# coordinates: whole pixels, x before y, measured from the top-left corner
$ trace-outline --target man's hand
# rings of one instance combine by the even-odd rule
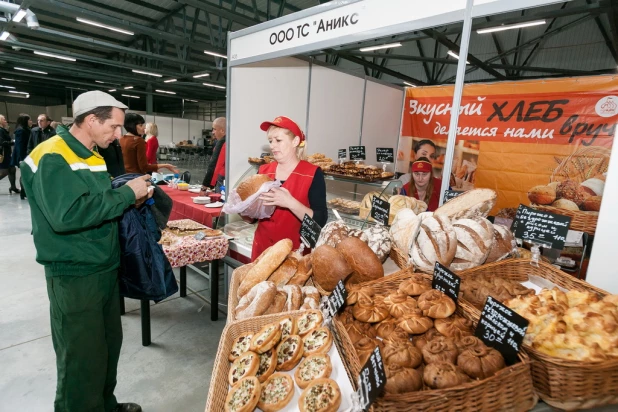
[[[136,204],[144,201],[149,195],[148,188],[151,184],[150,182],[151,176],[146,175],[133,179],[125,184],[130,187],[133,191],[135,195],[136,199]]]

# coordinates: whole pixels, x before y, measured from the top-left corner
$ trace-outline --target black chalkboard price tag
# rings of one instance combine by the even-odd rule
[[[267,156],[271,156],[271,154],[269,153],[261,153],[260,158],[263,158]]]
[[[367,410],[372,403],[380,396],[386,383],[386,377],[384,367],[379,349],[376,345],[376,347],[363,367],[360,372],[359,381],[359,387],[361,406],[363,410]]]
[[[305,214],[302,223],[301,222],[300,235],[301,239],[306,246],[310,248],[314,248],[316,244],[319,237],[321,231],[321,227],[307,214]]]
[[[382,224],[386,226],[389,222],[390,207],[390,203],[387,201],[378,197],[377,195],[372,198],[372,206],[370,214],[373,219]]]
[[[539,210],[534,209],[520,204],[513,222],[511,229],[516,237],[545,245],[554,249],[563,249],[571,222],[570,217]]]
[[[457,197],[463,193],[465,192],[454,191],[452,190],[445,190],[444,195],[444,203],[445,203],[452,199]]]
[[[365,160],[366,158],[365,146],[349,146],[350,158],[350,160]]]
[[[441,291],[449,297],[457,304],[461,281],[460,277],[455,274],[439,262],[435,262],[432,284],[432,288]]]
[[[339,149],[338,152],[338,159],[346,159],[347,157],[347,149]]]
[[[376,148],[376,152],[377,162],[384,163],[394,163],[394,149],[392,148]]]
[[[517,355],[520,350],[529,322],[523,317],[490,296],[488,296],[475,332],[475,335],[487,345],[496,349],[502,354],[506,362],[510,365],[517,362]]]
[[[344,305],[348,295],[348,293],[342,280],[340,280],[331,294],[328,299],[331,316],[335,316],[340,309]]]

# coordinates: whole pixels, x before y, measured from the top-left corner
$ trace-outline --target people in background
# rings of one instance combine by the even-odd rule
[[[280,116],[271,122],[263,122],[260,126],[262,130],[267,132],[267,138],[275,161],[260,167],[258,173],[267,175],[282,182],[282,186],[261,195],[260,199],[268,206],[276,206],[275,213],[269,218],[259,220],[254,239],[252,253],[252,260],[256,259],[264,250],[280,240],[287,238],[292,239],[294,249],[298,249],[300,245],[299,231],[305,214],[309,215],[321,226],[325,226],[328,216],[326,201],[326,189],[324,177],[321,169],[304,160],[305,142],[305,135],[296,123],[287,117]]]
[[[57,128],[61,123],[57,121],[53,121],[50,123],[50,127],[55,130],[57,129]]]
[[[16,168],[11,165],[11,161],[12,147],[14,143],[11,138],[8,131],[9,126],[5,116],[0,114],[0,155],[2,155],[2,160],[0,163],[0,180],[7,176],[8,176],[10,184],[9,192],[10,194],[14,193],[19,194],[21,190],[16,187]]]
[[[51,127],[52,119],[46,114],[40,114],[37,119],[37,125],[31,129],[30,137],[27,148],[27,155],[39,144],[46,140],[55,135],[55,128]]]
[[[57,135],[38,145],[21,165],[24,185],[28,193],[37,261],[44,266],[50,307],[52,342],[56,353],[57,383],[54,411],[92,411],[141,412],[141,406],[131,403],[119,404],[114,394],[117,378],[117,367],[122,344],[118,275],[121,254],[118,230],[118,219],[128,207],[142,204],[149,196],[147,176],[141,176],[128,182],[118,189],[112,189],[103,158],[93,151],[95,146],[105,148],[121,134],[126,106],[107,93],[92,91],[79,95],[73,103],[74,122],[70,129],[60,125]]]
[[[432,172],[433,168],[432,164],[428,158],[422,157],[413,162],[411,166],[411,172],[412,178],[410,182],[403,186],[401,194],[416,198],[424,202],[428,205],[427,211],[432,212],[438,208],[440,198],[441,180],[432,176]]]
[[[102,156],[105,161],[107,168],[108,173],[109,173],[113,179],[124,174],[125,174],[125,170],[124,161],[122,150],[120,143],[118,139],[114,139],[107,148],[97,146],[98,153]]]
[[[20,164],[26,157],[28,144],[30,136],[30,126],[32,122],[29,115],[25,114],[20,114],[16,123],[16,128],[14,132],[14,140],[15,142],[12,154],[11,166],[20,168]],[[21,183],[21,176],[20,178],[20,186],[22,186],[22,190],[20,190],[20,195],[21,199],[26,199],[26,194]]]
[[[145,130],[145,120],[141,115],[134,113],[127,113],[125,117],[124,127],[128,133],[120,138],[120,144],[122,148],[122,153],[124,161],[125,173],[138,173],[143,174],[156,172],[160,169],[165,168],[169,170],[173,173],[178,173],[178,169],[174,166],[170,164],[149,164],[146,155],[146,143],[142,136]]]
[[[222,148],[226,141],[226,118],[221,117],[215,119],[213,122],[213,126],[212,135],[216,142],[214,147],[212,156],[207,167],[207,171],[202,183],[201,192],[203,196],[208,188],[213,188],[217,178],[214,173]]]
[[[147,123],[145,127],[146,141],[146,152],[147,160],[149,164],[157,164],[157,152],[159,147],[158,136],[158,126],[154,123]]]

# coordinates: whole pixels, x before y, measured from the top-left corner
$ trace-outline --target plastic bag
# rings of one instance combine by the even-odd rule
[[[232,189],[222,210],[223,213],[230,214],[237,213],[250,218],[259,219],[269,218],[274,213],[276,206],[265,206],[263,201],[259,199],[260,195],[269,191],[274,188],[281,186],[281,182],[277,180],[264,183],[262,185],[258,191],[245,200],[243,202],[238,194],[237,195],[236,189]]]

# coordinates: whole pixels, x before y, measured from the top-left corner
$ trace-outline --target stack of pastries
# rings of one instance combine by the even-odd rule
[[[505,363],[501,354],[473,336],[473,323],[455,313],[456,305],[454,301],[441,292],[431,288],[431,281],[422,275],[414,275],[409,279],[401,283],[397,289],[385,296],[377,293],[369,286],[354,286],[348,291],[347,306],[338,318],[345,328],[355,349],[362,367],[377,345],[380,350],[384,363],[387,379],[385,395],[395,395],[424,390],[451,388],[474,380],[488,378],[504,367]]]
[[[337,411],[341,403],[341,392],[337,383],[330,378],[332,371],[331,359],[328,354],[333,342],[330,330],[322,325],[323,319],[321,312],[310,310],[295,318],[288,316],[262,327],[259,331],[245,333],[237,337],[233,343],[228,358],[231,363],[228,378],[230,387],[225,404],[225,412],[249,412],[258,407],[265,412],[281,410],[287,406],[295,395],[295,383],[302,391],[298,403],[298,411],[318,411],[332,412]],[[285,373],[294,370],[293,374]]]
[[[569,360],[599,362],[618,358],[618,295],[608,295],[602,298],[593,293],[573,290],[566,292],[554,287],[554,289],[544,289],[537,295],[522,296],[506,301],[505,305],[527,319],[530,323],[528,327],[524,343],[548,355]]]
[[[462,282],[460,288],[460,298],[464,299],[480,310],[482,309],[488,296],[489,296],[501,302],[520,296],[534,295],[534,290],[527,288],[518,282],[489,275],[478,275],[471,279],[465,278]]]

